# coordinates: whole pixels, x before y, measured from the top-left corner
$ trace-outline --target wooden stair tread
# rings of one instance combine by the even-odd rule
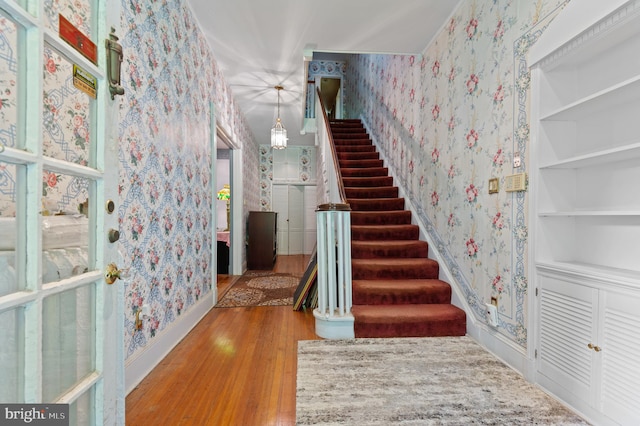
[[[411,212],[406,210],[394,210],[392,211],[378,211],[374,212],[368,211],[351,211],[350,215],[351,219],[351,226],[378,226],[382,225],[386,226],[391,225],[407,225],[411,224]]]
[[[336,145],[336,153],[340,153],[366,152],[369,153],[373,152],[377,152],[375,146],[368,144],[363,144],[359,145]]]
[[[449,284],[439,279],[407,279],[403,280],[391,279],[385,279],[381,280],[353,280],[353,305],[372,305],[377,304],[382,305],[405,304],[449,304],[451,299],[451,288]]]
[[[461,336],[466,334],[466,315],[464,311],[452,304],[406,304],[402,305],[354,305],[351,310],[354,317],[354,329],[355,337],[412,337]]]
[[[364,266],[371,267],[375,267],[375,266],[387,268],[403,268],[419,266],[426,266],[428,267],[439,264],[436,260],[429,258],[377,258],[373,259],[352,259],[352,265],[360,267]]]
[[[358,241],[353,241],[351,246],[368,247],[389,247],[401,249],[408,249],[417,246],[421,246],[428,247],[428,243],[424,241],[420,240],[401,240],[379,241],[360,240]]]
[[[347,201],[350,204],[353,211],[377,211],[400,210],[405,210],[405,203],[404,198],[394,197],[393,198],[389,197],[390,198],[348,198]]]
[[[369,241],[373,241],[380,240],[384,241],[405,240],[417,240],[419,236],[419,228],[417,225],[409,224],[395,224],[391,225],[352,225],[351,228],[352,240]]]
[[[388,169],[384,167],[376,167],[372,168],[342,168],[340,169],[342,177],[377,177],[388,176]]]
[[[433,319],[448,319],[460,317],[465,315],[464,311],[452,304],[412,304],[408,305],[354,305],[351,312],[360,319],[364,321],[371,320],[378,320],[383,319],[387,322],[393,323],[396,322],[404,322],[410,320],[415,316],[418,320]]]
[[[370,279],[374,280],[381,279],[434,279],[439,277],[439,265],[437,261],[429,258],[374,258],[372,259],[352,259],[352,279]]]
[[[379,160],[379,153],[375,151],[353,151],[355,152],[347,151],[337,152],[338,161],[340,162],[346,160]]]
[[[383,167],[384,163],[382,159],[340,159],[339,162],[340,168],[366,168]]]
[[[415,239],[416,240],[400,240],[376,241],[354,240],[351,244],[352,259],[361,258],[359,259],[374,258],[428,258],[428,242]]]
[[[393,186],[393,178],[389,176],[380,176],[374,177],[366,176],[344,177],[343,175],[343,183],[345,187],[368,187],[375,186],[373,187],[386,186]]]
[[[377,187],[371,186],[373,187],[345,187],[345,194],[347,197],[347,199],[361,199],[398,198],[399,191],[398,187],[392,186],[385,186]]]

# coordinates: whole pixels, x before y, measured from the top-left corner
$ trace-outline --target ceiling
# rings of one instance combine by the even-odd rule
[[[209,43],[218,64],[237,104],[245,116],[249,126],[259,144],[270,144],[270,130],[276,120],[278,94],[274,86],[281,85],[280,116],[288,134],[290,145],[314,145],[314,135],[301,135],[303,108],[304,53],[313,50],[316,60],[320,54],[326,59],[335,57],[327,54],[373,53],[420,54],[457,6],[458,1],[448,0],[269,0],[187,0]]]

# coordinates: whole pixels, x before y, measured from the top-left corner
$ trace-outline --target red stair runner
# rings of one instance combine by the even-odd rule
[[[449,284],[438,279],[439,267],[438,262],[428,257],[428,246],[426,242],[419,240],[419,228],[411,223],[411,212],[404,209],[404,199],[398,196],[398,190],[378,154],[360,120],[332,120],[331,127],[346,195],[351,208],[353,307],[355,337],[457,336],[466,334],[466,315],[462,310],[451,304],[451,288]]]

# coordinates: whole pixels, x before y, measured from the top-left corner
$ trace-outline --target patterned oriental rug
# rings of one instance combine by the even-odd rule
[[[293,295],[299,283],[300,277],[289,274],[279,273],[275,273],[268,271],[248,271],[234,283],[230,289],[224,294],[222,298],[215,307],[237,307],[260,306],[270,306],[293,305]]]
[[[587,425],[585,421],[535,386],[527,382],[516,372],[482,348],[469,337],[404,338],[298,341],[297,393],[296,408],[297,425],[464,425]]]

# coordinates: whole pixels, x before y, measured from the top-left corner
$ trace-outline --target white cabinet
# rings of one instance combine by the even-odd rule
[[[540,306],[539,313],[539,340],[537,344],[539,383],[593,418],[605,423],[598,415],[603,415],[613,422],[626,425],[638,424],[640,420],[640,406],[638,400],[640,382],[640,297],[634,289],[626,290],[616,286],[603,276],[586,276],[583,270],[570,271],[539,266],[537,276]]]
[[[536,333],[537,365],[540,383],[582,412],[599,421],[623,424],[640,424],[640,265],[640,93],[640,0],[577,0],[569,3],[530,52],[532,83],[532,125],[530,186],[533,207],[531,211],[533,284],[538,289]]]
[[[602,349],[599,361],[601,365],[600,407],[601,411],[622,424],[640,424],[640,356],[640,297],[613,291],[601,292],[600,299],[601,308],[599,314],[601,332],[598,341]]]

